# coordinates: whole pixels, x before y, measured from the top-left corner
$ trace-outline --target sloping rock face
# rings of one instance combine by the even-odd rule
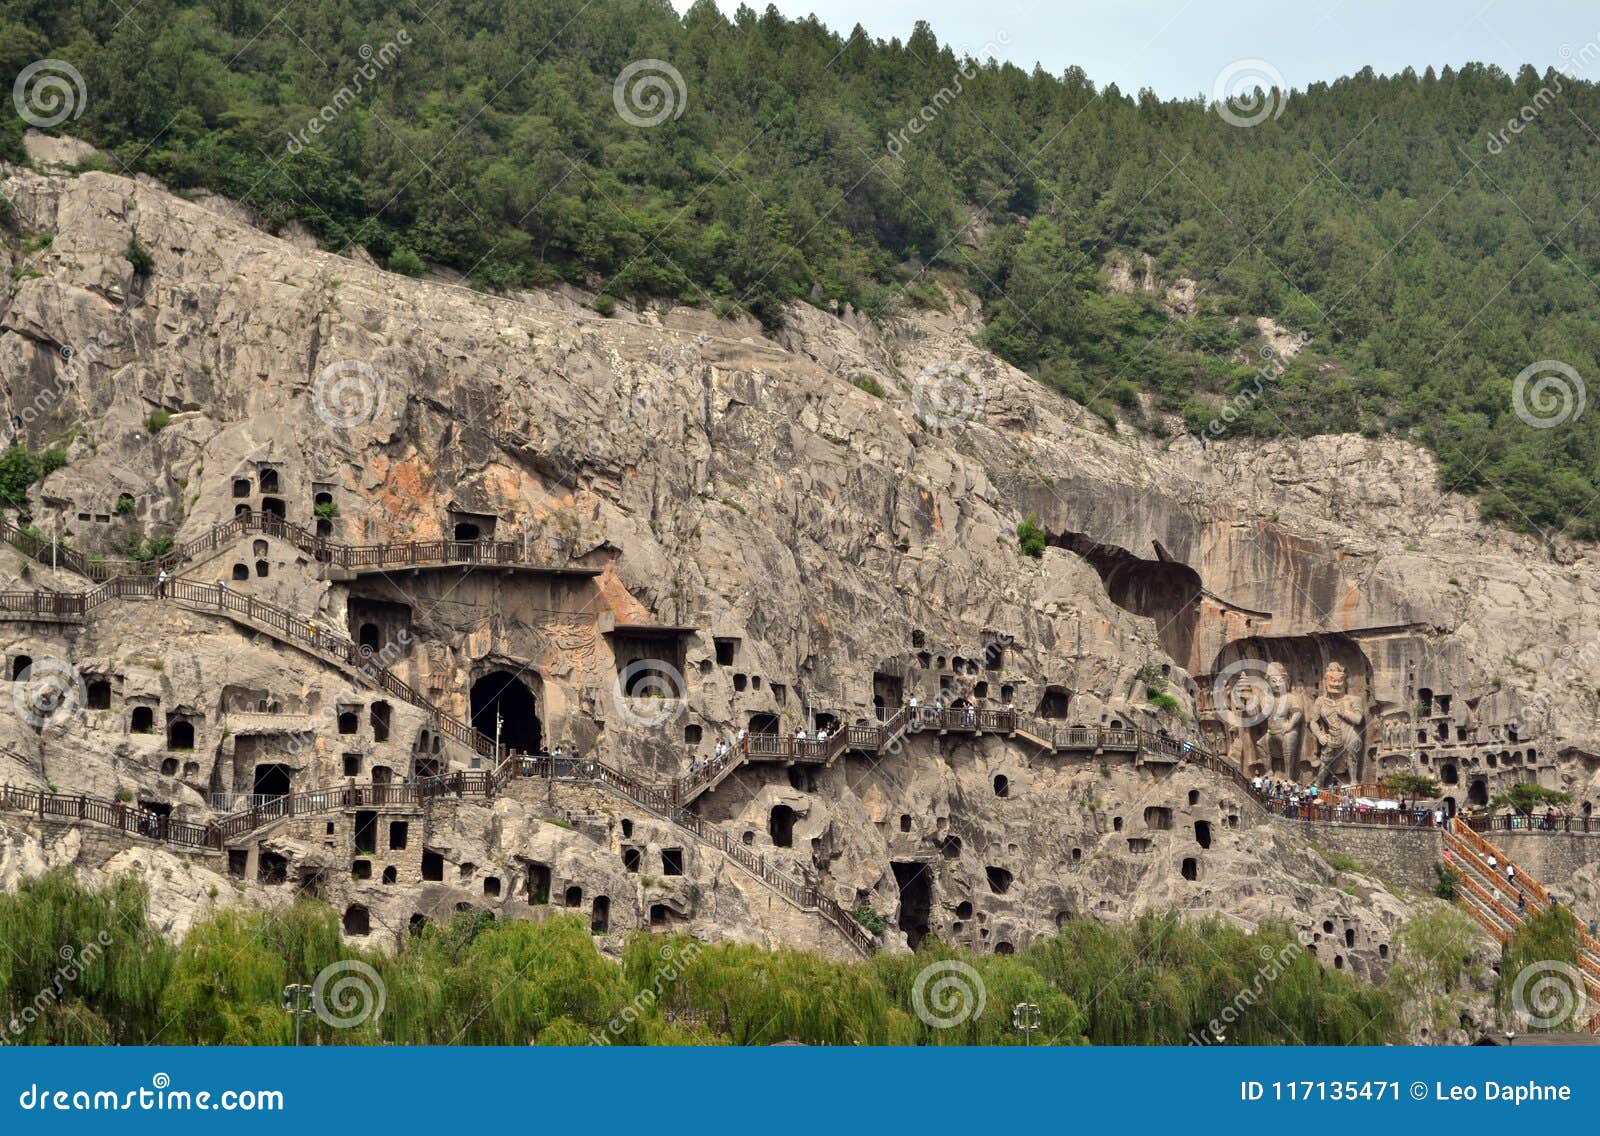
[[[1156,438],[1105,425],[973,345],[978,319],[970,298],[951,294],[949,311],[885,320],[797,308],[781,337],[695,310],[650,308],[605,319],[562,292],[492,297],[447,283],[411,280],[251,229],[228,202],[189,203],[152,185],[94,172],[71,178],[6,168],[0,183],[14,210],[0,253],[10,284],[0,308],[0,393],[16,439],[37,449],[64,438],[70,461],[33,490],[32,523],[90,553],[170,532],[182,543],[243,511],[272,513],[340,545],[505,541],[522,567],[340,571],[279,534],[245,535],[183,565],[181,576],[246,592],[368,648],[423,697],[516,749],[576,749],[657,785],[681,774],[720,737],[872,720],[910,695],[1017,708],[1063,725],[1142,725],[1227,746],[1246,770],[1371,780],[1393,767],[1434,773],[1461,806],[1523,776],[1595,794],[1596,550],[1543,547],[1480,522],[1470,501],[1440,492],[1428,456],[1406,445],[1343,437],[1268,444]],[[1015,949],[1065,919],[1178,908],[1341,931],[1317,952],[1363,973],[1381,973],[1403,905],[1378,889],[1352,896],[1298,838],[1241,820],[1249,809],[1200,773],[1040,754],[1010,739],[915,737],[884,756],[851,755],[821,771],[752,764],[698,800],[699,813],[844,903],[885,914],[897,948],[929,931],[984,949]],[[249,794],[406,780],[471,764],[423,712],[259,629],[190,609],[113,600],[78,624],[0,623],[8,677],[41,660],[61,660],[84,679],[86,708],[59,721],[0,721],[6,780],[166,805],[199,820]],[[506,798],[490,806],[287,823],[209,858],[221,898],[253,902],[304,885],[367,915],[346,920],[352,934],[394,933],[465,903],[523,916],[572,889],[602,935],[653,925],[844,952],[843,940],[677,830],[602,798],[581,807]],[[111,861],[18,822],[10,872],[67,860],[101,871]],[[1303,723],[1276,735],[1237,684],[1275,662]],[[83,589],[87,582],[0,550],[7,587]],[[1016,528],[1032,514],[1048,537],[1042,558],[1021,555]],[[122,255],[136,234],[155,262],[146,278]],[[166,907],[174,927],[198,901],[191,886]],[[409,825],[403,847],[387,846],[394,820]],[[686,852],[665,874],[664,841]]]

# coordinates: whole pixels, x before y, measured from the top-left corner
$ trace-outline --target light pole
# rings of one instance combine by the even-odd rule
[[[1013,1018],[1013,1027],[1023,1034],[1026,1046],[1031,1046],[1031,1033],[1041,1027],[1042,1020],[1040,1008],[1037,1004],[1025,1003],[1019,1003],[1014,1007]]]
[[[300,1046],[301,1021],[307,1015],[315,1012],[316,995],[313,986],[297,983],[286,986],[283,991],[283,1010],[292,1015],[294,1020],[294,1046]]]

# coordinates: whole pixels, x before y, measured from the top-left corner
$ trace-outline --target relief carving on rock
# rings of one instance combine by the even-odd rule
[[[1349,781],[1359,779],[1362,744],[1362,728],[1365,712],[1360,699],[1349,691],[1347,671],[1341,663],[1335,661],[1328,664],[1324,674],[1323,687],[1312,708],[1310,728],[1317,745],[1316,783],[1325,784],[1335,776]]]

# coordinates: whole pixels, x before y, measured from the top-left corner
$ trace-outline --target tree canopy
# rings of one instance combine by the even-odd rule
[[[1519,374],[1545,360],[1565,364],[1580,380],[1596,374],[1600,218],[1590,206],[1600,106],[1595,85],[1559,74],[1476,65],[1383,76],[1369,70],[1295,93],[1255,127],[1235,126],[1200,99],[1170,101],[1096,85],[1076,67],[1058,75],[961,58],[924,24],[900,42],[743,7],[729,17],[704,0],[679,17],[667,0],[443,0],[426,14],[360,0],[314,0],[286,15],[264,0],[146,0],[133,20],[113,1],[0,0],[0,67],[8,81],[33,59],[63,59],[84,76],[83,117],[62,124],[110,151],[120,168],[151,173],[179,190],[206,187],[245,202],[271,226],[298,219],[334,247],[362,246],[396,272],[444,264],[491,288],[569,281],[599,292],[602,312],[622,298],[657,295],[779,322],[787,302],[848,303],[873,315],[936,299],[936,276],[969,285],[983,300],[991,348],[1102,415],[1181,414],[1191,430],[1209,429],[1225,399],[1236,407],[1218,433],[1268,435],[1353,431],[1414,439],[1437,452],[1446,488],[1478,495],[1488,514],[1529,530],[1600,538],[1600,414],[1519,413]],[[1161,278],[1195,281],[1182,315],[1155,293],[1110,290],[1103,268],[1113,256],[1150,257]],[[1254,322],[1266,316],[1308,343],[1263,384]],[[20,156],[20,119],[0,121],[0,155]]]

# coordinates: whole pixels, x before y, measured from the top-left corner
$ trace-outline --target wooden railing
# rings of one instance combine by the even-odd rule
[[[536,566],[525,559],[523,547],[516,541],[468,541],[438,540],[391,542],[368,545],[344,545],[317,535],[314,530],[267,512],[254,511],[241,514],[174,548],[164,556],[143,560],[87,556],[57,540],[46,539],[0,517],[0,537],[34,560],[54,565],[99,582],[123,576],[153,575],[162,570],[171,571],[202,554],[217,552],[245,534],[260,534],[284,539],[319,562],[351,570],[415,567],[437,565]]]

